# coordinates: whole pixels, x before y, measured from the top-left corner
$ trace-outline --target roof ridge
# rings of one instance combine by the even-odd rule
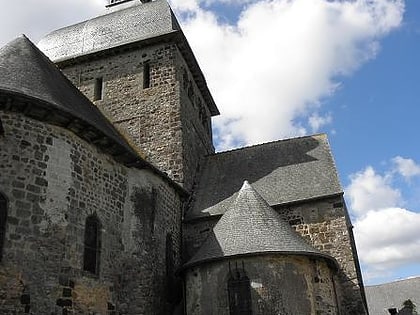
[[[391,285],[403,282],[414,281],[419,281],[420,283],[420,275],[416,276],[410,277],[409,278],[393,280],[393,281],[380,284],[370,285],[365,285],[366,288],[379,287],[383,287],[389,285]]]
[[[296,137],[285,138],[271,141],[264,142],[246,146],[241,147],[237,148],[229,149],[225,151],[223,151],[217,152],[213,154],[207,155],[207,157],[212,157],[229,153],[234,152],[241,151],[258,147],[270,144],[293,141],[308,138],[318,137],[322,136],[326,138],[327,138],[327,134],[325,133],[316,133],[316,134],[300,136]]]

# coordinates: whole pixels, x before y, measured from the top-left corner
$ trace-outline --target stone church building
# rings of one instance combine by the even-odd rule
[[[215,154],[212,138],[211,116],[220,115],[202,72],[174,15],[166,1],[111,0],[104,14],[84,22],[57,30],[44,37],[36,46],[23,35],[0,49],[0,314],[102,314],[275,315],[367,315],[363,286],[350,222],[328,141],[324,134],[277,141]]]

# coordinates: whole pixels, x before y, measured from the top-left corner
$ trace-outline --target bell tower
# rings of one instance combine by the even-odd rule
[[[64,73],[108,118],[113,125],[117,128],[138,151],[140,155],[189,191],[194,186],[201,168],[201,160],[206,156],[214,153],[212,138],[211,117],[219,114],[204,77],[189,45],[175,17],[166,0],[109,0],[108,13],[92,20],[53,32],[40,41],[39,46],[47,55]]]

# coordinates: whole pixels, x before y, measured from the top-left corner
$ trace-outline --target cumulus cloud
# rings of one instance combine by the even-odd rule
[[[373,168],[369,166],[365,169],[350,176],[351,183],[346,190],[346,196],[349,196],[352,212],[358,216],[362,215],[371,210],[377,210],[398,205],[401,201],[401,193],[398,189],[391,187],[391,182],[392,178],[388,175],[383,175],[377,174]]]
[[[337,76],[350,74],[368,60],[374,57],[379,48],[379,39],[400,25],[404,9],[403,0],[365,0],[347,1],[315,0],[271,0],[249,1],[243,8],[236,23],[221,22],[217,15],[204,7],[206,3],[192,0],[173,0],[172,4],[181,18],[181,23],[202,67],[222,115],[215,119],[215,126],[220,132],[216,132],[219,149],[242,144],[251,144],[285,137],[306,134],[308,130],[317,131],[332,121],[332,115],[323,117],[317,116],[323,98],[332,95],[339,84]],[[239,2],[232,0],[227,2]]]
[[[392,161],[395,165],[395,169],[399,174],[408,179],[412,177],[420,175],[420,165],[415,162],[414,160],[401,157],[402,156],[398,156],[394,158],[393,157]]]
[[[420,261],[420,214],[401,208],[387,208],[376,211],[369,211],[367,214],[356,221],[354,230],[358,246],[359,255],[365,263],[372,265],[376,265],[376,269],[385,269],[409,262]]]
[[[333,113],[321,116],[322,99],[331,95],[340,84],[337,76],[350,74],[377,53],[380,39],[401,24],[404,7],[403,0],[211,0],[172,0],[171,3],[178,16],[189,41],[202,67],[211,90],[222,113],[215,121],[216,130],[215,138],[219,149],[266,141],[318,131],[332,123]],[[3,26],[0,36],[0,46],[24,32],[35,42],[52,30],[92,17],[104,11],[105,0],[42,0],[16,0],[4,2],[0,14],[0,20]],[[221,3],[239,15],[231,20],[222,20],[212,6]]]
[[[415,163],[410,159],[397,157],[392,159],[391,169],[380,175],[372,166],[350,176],[351,183],[345,190],[349,200],[351,212],[353,216],[354,232],[360,260],[364,268],[365,280],[370,281],[387,276],[392,276],[393,269],[407,264],[420,263],[420,213],[404,208],[405,201],[400,189],[396,188],[396,172],[393,168],[395,164],[402,174],[410,176],[416,173]],[[399,167],[409,165],[407,168]]]
[[[0,47],[5,46],[3,45],[24,33],[35,43],[44,35],[55,29],[76,23],[96,15],[104,10],[104,5],[108,2],[105,0],[58,0],[14,0],[12,1],[3,1],[0,13],[1,28],[0,39]]]

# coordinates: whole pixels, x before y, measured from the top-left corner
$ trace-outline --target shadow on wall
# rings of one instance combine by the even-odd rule
[[[291,264],[285,264],[281,277],[281,283],[272,279],[264,279],[266,286],[264,287],[255,282],[251,282],[252,294],[252,298],[254,302],[254,306],[257,310],[256,314],[279,314],[286,315],[307,314],[311,314],[311,302],[308,297],[308,286],[303,275],[297,272],[296,268]]]
[[[368,314],[367,309],[365,304],[363,304],[363,300],[361,296],[361,292],[359,286],[352,281],[344,272],[341,268],[334,277],[339,281],[335,281],[341,284],[339,287],[336,287],[336,292],[338,301],[339,301],[341,313],[345,314],[352,315]],[[374,313],[370,315],[375,315]]]
[[[296,165],[296,170],[299,164],[312,162],[318,160],[317,155],[308,153],[315,150],[321,145],[321,141],[315,137],[307,137],[280,141],[250,147],[216,154],[207,158],[200,180],[201,191],[206,191],[196,197],[201,200],[199,205],[195,204],[195,211],[201,211],[210,207],[230,197],[240,189],[245,179],[252,184],[271,174],[273,183],[281,184],[280,179],[274,172],[279,169],[284,167]]]

